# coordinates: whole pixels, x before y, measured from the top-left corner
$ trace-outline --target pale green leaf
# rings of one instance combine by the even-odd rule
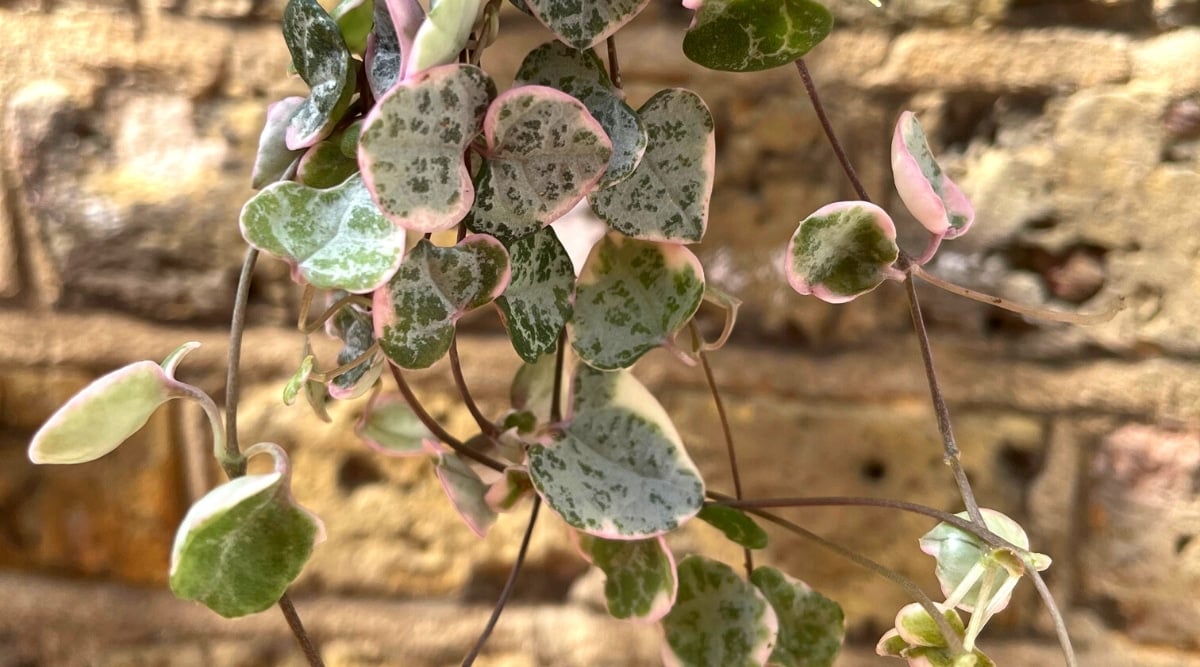
[[[471,530],[480,537],[485,537],[488,530],[497,518],[497,514],[485,500],[489,488],[458,454],[441,454],[438,458],[435,470],[446,494],[455,508]]]
[[[778,623],[775,613],[760,593],[726,564],[695,555],[684,558],[678,565],[678,591],[675,606],[662,622],[665,632],[664,663],[670,667],[761,667],[768,658],[776,638]]]
[[[592,249],[579,278],[576,291],[573,348],[584,361],[595,368],[609,370],[630,367],[645,353],[667,341],[685,325],[698,308],[704,292],[703,269],[695,256],[684,246],[629,239],[611,232]]]
[[[524,0],[525,6],[564,43],[581,50],[591,48],[612,34],[642,11],[648,4],[650,0]]]
[[[297,168],[296,179],[304,185],[318,189],[332,188],[341,184],[358,171],[357,161],[346,157],[342,151],[340,138],[321,141],[307,150],[301,158]]]
[[[401,395],[380,393],[373,398],[355,427],[355,432],[368,446],[386,455],[403,456],[427,455],[434,452],[432,445],[436,440]]]
[[[575,277],[570,258],[553,229],[545,228],[512,244],[508,249],[511,257],[512,275],[510,284],[496,302],[501,311],[511,341],[519,356],[528,363],[536,362],[541,356],[556,350],[559,335],[572,313],[572,299],[574,295]]]
[[[304,103],[304,97],[289,97],[272,104],[268,107],[266,121],[260,137],[255,161],[252,172],[251,186],[255,189],[259,189],[271,183],[283,179],[294,162],[305,153],[301,150],[292,150],[287,147],[285,136],[292,117]]]
[[[777,641],[769,659],[770,664],[785,667],[831,667],[840,651],[845,636],[845,623],[843,611],[837,603],[821,595],[802,582],[770,567],[757,567],[751,577],[751,581],[766,598],[776,613],[779,624]]]
[[[707,225],[710,199],[714,181],[716,151],[713,119],[703,100],[693,92],[681,89],[659,91],[637,111],[647,131],[648,143],[644,156],[631,176],[612,187],[595,192],[589,198],[593,211],[614,229],[634,238],[681,243],[696,243],[702,240]]]
[[[405,247],[405,231],[395,226],[379,212],[359,176],[354,176],[335,188],[320,190],[292,182],[275,183],[261,191],[244,205],[240,218],[242,234],[250,245],[281,258],[298,269],[301,276],[315,287],[361,293],[372,291],[385,283],[401,263]]]
[[[614,618],[635,620],[641,622],[655,622],[664,617],[674,604],[677,584],[674,558],[663,537],[641,540],[608,540],[584,534],[578,534],[579,545],[586,558],[605,573],[605,594],[608,611]]]
[[[406,56],[405,69],[405,78],[409,78],[429,68],[454,62],[467,43],[468,38],[479,14],[482,2],[478,0],[439,0],[432,3],[432,8],[419,28],[413,41],[411,53]]]
[[[463,153],[482,130],[483,118],[496,89],[491,78],[477,67],[466,65],[447,65],[432,69],[398,84],[382,97],[364,122],[359,141],[359,160],[364,180],[385,215],[405,228],[424,233],[448,229],[459,223],[471,208],[475,195]]]
[[[340,0],[329,14],[337,23],[347,48],[354,54],[363,54],[365,50],[368,36],[373,26],[374,0]]]
[[[697,517],[721,531],[731,541],[743,547],[750,549],[762,549],[766,547],[768,542],[768,535],[762,528],[744,513],[734,508],[721,505],[706,504]]]
[[[313,369],[315,362],[315,357],[311,354],[306,354],[303,358],[297,370],[289,379],[285,385],[282,394],[282,400],[285,405],[292,405],[301,390],[308,381]]]
[[[832,30],[833,16],[824,6],[813,0],[695,0],[696,16],[683,41],[683,51],[689,59],[710,69],[741,72],[759,71],[789,64],[800,58],[825,38]]]
[[[821,208],[800,222],[788,246],[784,269],[790,284],[799,294],[810,294],[830,303],[844,303],[874,289],[886,278],[899,253],[894,223],[884,210],[868,202],[839,202]]]
[[[471,235],[452,247],[438,247],[426,240],[420,241],[389,283],[375,292],[373,310],[376,334],[384,353],[401,368],[414,369],[427,368],[447,353],[454,334],[454,324],[465,313],[490,302],[506,288],[510,279],[509,257],[502,245],[489,235]]]

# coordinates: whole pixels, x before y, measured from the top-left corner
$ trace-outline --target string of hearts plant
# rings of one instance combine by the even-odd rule
[[[251,271],[261,251],[287,262],[303,294],[299,323],[305,341],[300,368],[282,392],[288,404],[302,394],[321,416],[328,401],[370,397],[357,434],[385,456],[425,456],[469,528],[483,536],[499,514],[528,504],[531,516],[516,563],[491,619],[464,664],[477,656],[512,590],[542,503],[569,526],[580,555],[604,572],[607,607],[614,617],[662,625],[664,663],[675,665],[831,665],[842,644],[845,626],[840,606],[776,568],[755,565],[752,552],[768,542],[752,514],[809,538],[901,585],[913,598],[877,649],[915,665],[992,665],[975,642],[990,617],[1005,607],[1018,580],[1029,573],[1056,621],[1068,665],[1075,663],[1069,640],[1038,571],[1050,565],[1011,518],[978,506],[961,465],[933,364],[913,276],[995,305],[1002,301],[938,281],[922,269],[941,243],[966,233],[975,219],[970,202],[935,162],[916,117],[905,112],[897,124],[891,149],[896,188],[909,211],[930,233],[931,243],[917,259],[899,249],[890,214],[870,201],[841,148],[801,57],[831,32],[832,15],[813,0],[687,0],[696,17],[683,38],[683,52],[700,66],[749,73],[794,63],[860,201],[832,203],[803,218],[787,246],[784,274],[795,291],[833,303],[847,302],[890,279],[905,282],[946,452],[967,511],[954,515],[898,500],[851,498],[744,499],[728,421],[707,356],[729,337],[738,301],[705,284],[704,268],[688,247],[705,236],[715,168],[714,121],[701,97],[685,89],[664,89],[633,110],[621,92],[615,36],[650,0],[514,0],[549,29],[552,38],[526,55],[512,86],[504,92],[478,63],[500,34],[499,0],[439,0],[427,11],[415,0],[344,0],[329,14],[314,0],[289,0],[283,20],[284,39],[310,95],[280,100],[269,107],[252,179],[259,192],[244,206],[239,221],[249,249],[239,283],[231,335],[225,424],[210,397],[173,377],[190,343],[159,364],[141,361],[102,377],[65,405],[34,437],[29,456],[35,463],[78,463],[103,456],[143,425],[157,406],[176,397],[197,400],[211,420],[215,455],[230,478],[187,511],[171,553],[170,586],[175,593],[232,618],[280,605],[312,665],[322,664],[285,592],[323,536],[322,523],[291,498],[289,458],[280,446],[263,442],[242,450],[237,441],[238,364]],[[934,559],[945,600],[937,603],[902,576],[765,510],[773,507],[871,505],[924,514],[939,522],[919,543]],[[704,369],[721,419],[737,495],[709,492],[666,411],[629,370],[649,351],[664,345]],[[464,382],[454,328],[462,315],[493,303],[523,365],[512,382],[512,409],[494,418],[480,411]],[[447,356],[457,386],[480,431],[468,440],[454,437],[424,410],[403,373],[429,367]],[[676,560],[664,537],[694,518],[710,523],[745,550],[745,573],[698,554]],[[584,199],[609,228],[577,272],[553,223]],[[692,321],[703,300],[728,311],[721,340],[704,341]],[[322,329],[343,343],[333,368],[324,368],[311,351],[308,338]],[[261,453],[273,457],[273,472],[246,475],[246,460]],[[1020,310],[1084,323],[1091,317]],[[384,391],[388,370],[399,393]]]

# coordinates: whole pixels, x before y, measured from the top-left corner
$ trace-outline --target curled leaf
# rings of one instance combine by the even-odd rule
[[[295,161],[303,155],[305,151],[289,149],[286,143],[285,136],[292,118],[305,101],[303,97],[289,97],[268,105],[266,121],[259,140],[258,148],[252,172],[251,186],[256,190],[284,178]]]
[[[897,123],[892,140],[891,155],[894,180],[898,193],[910,212],[928,231],[936,236],[953,239],[967,232],[974,219],[974,209],[964,193],[944,172],[932,154],[926,136],[915,115],[910,111],[904,111]]]
[[[884,210],[868,202],[839,202],[823,207],[801,221],[788,246],[784,270],[792,288],[800,294],[810,294],[829,303],[844,303],[874,289],[890,276],[889,269],[898,257],[895,225]]]
[[[447,496],[469,528],[481,538],[486,536],[488,530],[497,518],[496,512],[485,500],[489,488],[460,456],[450,453],[444,453],[439,455],[435,470]]]
[[[297,72],[310,88],[310,95],[292,116],[286,132],[286,146],[294,150],[308,147],[327,136],[348,105],[355,88],[355,70],[337,22],[314,0],[289,0],[283,16],[284,37]]]

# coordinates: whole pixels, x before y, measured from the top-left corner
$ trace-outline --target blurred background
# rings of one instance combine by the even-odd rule
[[[1071,311],[1105,310],[1123,295],[1127,307],[1110,322],[1091,328],[1039,323],[921,286],[936,358],[966,466],[982,502],[1023,522],[1036,549],[1055,558],[1047,578],[1070,622],[1084,665],[1200,666],[1200,405],[1200,0],[886,0],[882,11],[861,0],[832,0],[839,24],[808,60],[839,132],[871,195],[896,217],[904,247],[918,254],[924,242],[891,187],[888,153],[892,126],[901,110],[916,110],[938,155],[976,204],[978,219],[969,236],[944,244],[931,273],[1024,303]],[[120,451],[88,466],[34,468],[24,456],[29,437],[57,406],[94,377],[136,359],[160,359],[185,340],[202,341],[180,374],[222,399],[228,315],[244,247],[236,224],[267,103],[302,91],[279,33],[281,0],[0,0],[0,604],[0,667],[76,665],[303,665],[302,658],[276,610],[232,622],[166,592],[166,567],[174,529],[190,501],[219,480],[201,415],[172,403]],[[870,494],[962,510],[941,451],[903,289],[892,282],[850,304],[834,307],[790,292],[780,272],[782,250],[799,220],[829,201],[852,198],[792,67],[749,76],[709,72],[685,60],[679,46],[691,12],[657,0],[616,38],[629,102],[635,107],[662,87],[691,87],[707,100],[717,121],[718,170],[707,239],[697,249],[712,283],[746,300],[732,344],[711,357],[730,410],[748,496]],[[255,275],[243,364],[242,442],[278,441],[294,455],[296,497],[326,520],[329,535],[294,588],[296,603],[330,666],[453,666],[479,633],[515,555],[527,511],[504,517],[483,541],[457,520],[426,462],[385,458],[366,450],[351,432],[363,402],[336,405],[326,425],[302,405],[282,406],[280,390],[302,355],[294,322],[299,293],[281,262],[264,257]],[[517,592],[478,665],[657,665],[659,631],[606,619],[599,576],[578,560],[558,519],[547,515],[539,525]],[[804,541],[776,532],[761,559],[802,578],[845,607],[848,624],[847,666],[900,664],[873,655],[872,646],[906,600],[901,590]],[[875,509],[785,510],[789,518],[903,572],[936,592],[932,560],[916,548],[930,521]],[[713,490],[732,491],[716,416],[701,372],[656,351],[637,370],[665,404]],[[1011,608],[992,622],[981,646],[1004,667],[1061,664],[1050,622],[1026,583]],[[517,359],[489,308],[467,324],[461,348],[468,382],[490,414],[502,412]],[[501,39],[484,56],[501,81],[549,34],[515,11],[505,12]],[[461,437],[472,432],[444,365],[415,377],[422,400]],[[702,525],[678,537],[675,550],[741,558]]]

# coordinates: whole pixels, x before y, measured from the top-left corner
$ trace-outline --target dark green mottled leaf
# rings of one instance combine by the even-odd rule
[[[677,585],[674,559],[662,536],[644,540],[608,540],[584,534],[578,534],[579,545],[586,558],[605,573],[605,594],[608,611],[615,618],[636,620],[640,622],[656,622],[668,613],[674,603]]]
[[[629,177],[640,161],[647,145],[647,132],[639,116],[614,89],[604,65],[593,51],[579,51],[556,41],[542,45],[527,55],[516,75],[517,83],[543,85],[558,89],[580,100],[603,128],[612,143],[613,152],[605,172],[598,185],[602,190]]]
[[[714,121],[704,101],[693,92],[681,89],[669,89],[656,94],[637,111],[645,126],[649,142],[641,161],[631,176],[612,187],[593,193],[589,198],[593,210],[614,229],[634,238],[681,243],[695,243],[701,241],[706,228],[714,176],[715,154]]]
[[[788,246],[784,269],[790,284],[799,294],[810,294],[830,303],[843,303],[874,289],[889,275],[889,271],[898,256],[894,223],[884,210],[868,202],[840,202],[823,207],[801,221]]]
[[[526,362],[533,363],[541,356],[556,350],[558,336],[571,316],[575,277],[570,258],[552,228],[545,228],[536,233],[525,237],[509,246],[513,278],[504,293],[496,301],[504,316],[504,321],[515,350]]]
[[[678,565],[678,591],[675,606],[662,622],[667,644],[664,650],[664,662],[668,665],[684,667],[760,667],[766,662],[776,638],[778,623],[775,613],[760,593],[726,564],[695,555],[684,558]]]
[[[348,105],[354,90],[354,70],[350,55],[337,22],[314,0],[289,0],[283,16],[283,33],[295,68],[310,89],[310,95],[293,115],[286,133],[286,144],[289,149],[300,149],[313,145],[329,133]]]
[[[454,334],[454,324],[464,313],[489,303],[505,289],[510,279],[509,257],[502,244],[487,235],[471,235],[452,247],[438,247],[426,240],[420,241],[389,283],[375,292],[373,310],[377,338],[385,354],[402,368],[415,369],[429,367],[447,352]]]
[[[757,567],[750,579],[772,606],[778,618],[779,626],[777,641],[769,659],[770,664],[785,667],[831,667],[840,651],[845,636],[845,622],[842,610],[838,604],[813,590],[804,583],[770,567]]]
[[[720,505],[706,504],[697,517],[721,531],[727,538],[739,545],[751,549],[762,549],[766,547],[768,542],[768,535],[762,528],[743,512],[734,508]]]
[[[525,5],[530,9],[534,16],[551,30],[564,43],[581,50],[593,47],[613,33],[643,10],[650,0],[524,0]]]
[[[684,38],[683,49],[688,58],[697,63],[715,70],[744,72],[764,70],[789,64],[800,58],[825,38],[832,30],[833,16],[824,6],[812,0],[701,0],[693,23]]]
[[[595,368],[607,370],[629,367],[648,351],[664,343],[688,322],[700,304],[704,289],[703,270],[695,256],[684,246],[629,239],[611,232],[593,248],[579,278],[575,304],[573,348],[584,361]]]

